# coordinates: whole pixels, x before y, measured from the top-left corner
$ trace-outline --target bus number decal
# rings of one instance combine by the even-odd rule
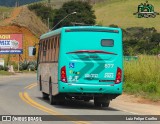
[[[79,76],[69,76],[69,82],[78,82],[78,80]]]
[[[113,68],[114,66],[114,64],[105,64],[105,66],[103,67],[108,68]]]
[[[98,74],[85,74],[85,78],[98,78]]]
[[[107,78],[113,78],[114,77],[114,73],[105,73],[104,77]]]

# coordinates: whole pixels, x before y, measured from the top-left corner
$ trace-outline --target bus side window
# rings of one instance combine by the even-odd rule
[[[58,62],[58,58],[59,50],[59,36],[57,36],[56,41],[56,50],[55,57],[55,61]]]
[[[41,50],[40,48],[41,53],[40,62],[43,62],[43,50],[44,40],[42,40],[41,43]]]
[[[57,37],[55,37],[54,42],[54,46],[53,44],[54,48],[53,46],[54,52],[54,62],[56,62],[56,47],[57,41]]]
[[[50,61],[49,60],[48,58],[49,54],[49,48],[48,50],[49,43],[49,39],[47,39],[46,42],[46,62]]]
[[[50,63],[51,59],[51,39],[49,39],[48,46],[48,60]]]
[[[43,62],[47,61],[46,60],[46,39],[43,43]]]
[[[54,56],[55,58],[55,46],[54,48],[55,42],[55,37],[53,37],[51,45],[52,53],[52,57],[51,55],[52,61],[55,61]]]
[[[51,61],[53,61],[53,56],[52,58],[53,54],[53,46],[54,38],[52,38],[51,41],[51,53],[50,58],[51,56]]]
[[[39,46],[39,50],[38,53],[39,51],[38,59],[39,64],[42,60],[42,56],[41,58],[42,54],[42,41],[40,41]]]
[[[58,41],[57,46],[58,50],[57,51],[57,60],[58,62],[59,53],[60,41],[60,37],[58,37]]]

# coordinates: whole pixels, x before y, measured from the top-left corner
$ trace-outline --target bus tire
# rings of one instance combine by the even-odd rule
[[[108,100],[102,103],[102,107],[109,107],[110,101],[111,100]]]
[[[94,100],[94,105],[97,107],[109,107],[110,100],[107,99],[102,97],[95,97]]]
[[[49,97],[49,95],[43,92],[42,91],[42,95],[43,99],[48,99]]]
[[[39,78],[39,90],[42,91],[42,87],[41,76]]]
[[[51,105],[55,105],[56,103],[56,102],[53,95],[52,94],[52,85],[50,81],[49,86],[49,101]]]
[[[88,98],[84,98],[85,103],[86,102],[89,102],[91,100]]]
[[[97,107],[101,107],[101,103],[99,102],[94,102],[94,106]]]
[[[94,105],[97,107],[101,107],[100,97],[99,99],[99,97],[95,97],[94,100]]]

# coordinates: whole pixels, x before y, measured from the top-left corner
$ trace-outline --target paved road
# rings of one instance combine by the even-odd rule
[[[80,101],[71,101],[67,100],[66,102],[61,105],[50,105],[48,100],[43,100],[41,96],[41,92],[38,91],[38,88],[36,82],[36,74],[17,74],[19,75],[9,76],[0,76],[0,115],[17,115],[21,116],[24,115],[51,115],[51,119],[65,120],[63,121],[55,121],[54,123],[55,123],[64,124],[62,123],[69,124],[73,123],[80,124],[98,124],[96,123],[103,124],[115,124],[118,122],[117,121],[85,121],[88,120],[92,120],[93,118],[97,118],[94,120],[102,119],[106,119],[107,117],[110,119],[114,118],[116,120],[116,118],[122,118],[126,116],[114,116],[116,115],[132,115],[135,113],[127,111],[121,111],[123,110],[116,108],[115,110],[114,104],[112,105],[108,108],[98,108],[93,105],[93,101],[92,101],[88,103]],[[120,121],[118,123],[122,124],[126,123],[135,124],[143,124],[154,123],[152,122],[148,122],[132,121],[128,122]],[[0,124],[2,123],[6,124],[20,124],[25,122],[0,122]],[[48,124],[53,123],[53,122],[50,121],[44,122],[29,122],[30,124],[34,123],[39,124],[44,123]],[[82,115],[113,115],[113,116],[84,116]],[[80,115],[82,116],[69,116],[71,115]],[[46,116],[45,119],[49,118],[50,116]],[[44,116],[42,116],[42,121],[44,118]],[[159,124],[157,123],[159,122],[154,122],[155,123]],[[77,118],[82,118],[80,119]],[[84,120],[81,119],[83,118]]]

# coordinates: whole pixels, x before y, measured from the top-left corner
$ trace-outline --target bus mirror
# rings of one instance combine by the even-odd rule
[[[32,55],[36,55],[36,48],[34,46],[32,53]]]

